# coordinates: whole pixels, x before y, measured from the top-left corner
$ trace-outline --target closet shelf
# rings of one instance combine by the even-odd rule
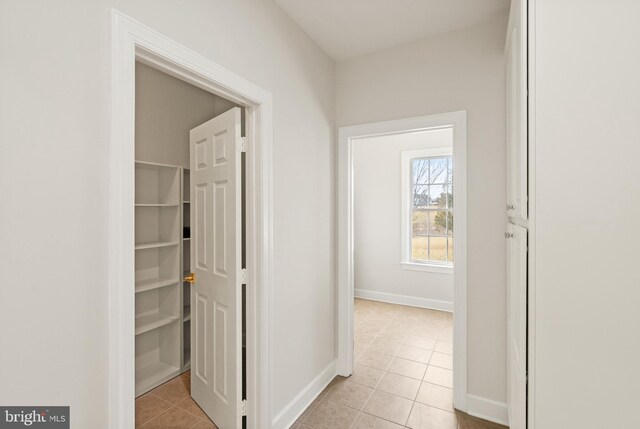
[[[173,278],[160,278],[156,279],[153,279],[138,281],[135,284],[135,292],[138,293],[147,291],[159,288],[173,285],[179,283],[179,279]]]
[[[158,242],[144,243],[136,244],[135,249],[138,250],[166,247],[179,245],[177,241],[160,241],[162,242]]]
[[[185,200],[184,199],[183,204],[189,204],[192,203],[188,200]]]
[[[179,367],[170,365],[161,361],[156,361],[135,371],[136,389],[136,396],[175,376],[179,371]]]
[[[136,317],[135,322],[135,336],[149,331],[169,324],[179,319],[177,318],[179,317],[159,312],[152,312],[154,313],[149,313]]]

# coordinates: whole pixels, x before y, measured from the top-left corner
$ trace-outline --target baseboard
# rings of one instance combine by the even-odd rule
[[[508,413],[507,404],[505,403],[495,401],[474,395],[468,394],[467,397],[467,414],[477,417],[496,423],[508,426]]]
[[[304,388],[301,392],[274,417],[272,423],[272,429],[289,429],[299,417],[336,376],[336,361],[334,360]]]
[[[359,289],[354,289],[355,297],[360,298],[396,304],[398,304],[443,311],[452,312],[453,310],[453,304],[452,302],[423,298],[409,296],[382,292]]]

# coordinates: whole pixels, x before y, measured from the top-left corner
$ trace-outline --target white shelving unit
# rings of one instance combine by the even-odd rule
[[[135,162],[135,358],[135,389],[138,396],[179,374],[182,367],[182,323],[183,311],[181,287],[182,261],[182,167],[142,162]]]
[[[182,192],[182,258],[183,274],[189,274],[191,269],[190,250],[191,243],[190,222],[190,173],[189,169],[183,169]],[[190,367],[190,340],[191,318],[191,284],[187,282],[183,282],[183,288],[182,297],[183,301],[182,314],[182,337],[183,341],[182,352],[182,371],[187,371]]]

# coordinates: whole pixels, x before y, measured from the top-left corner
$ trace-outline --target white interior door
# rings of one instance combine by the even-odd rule
[[[191,198],[191,266],[195,277],[191,297],[192,320],[191,325],[192,350],[191,355],[191,394],[194,399],[220,429],[241,429],[242,410],[241,297],[242,262],[241,257],[241,155],[240,151],[241,127],[241,112],[239,108],[234,108],[191,130],[190,138]]]
[[[507,248],[508,261],[507,268],[507,290],[508,352],[508,403],[509,423],[510,429],[526,429],[526,404],[527,382],[526,366],[527,310],[527,229],[510,223],[507,226],[508,241]]]

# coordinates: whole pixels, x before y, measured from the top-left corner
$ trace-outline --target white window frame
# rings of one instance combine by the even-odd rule
[[[449,262],[442,263],[435,261],[423,261],[413,260],[411,252],[412,236],[412,209],[411,211],[413,189],[411,177],[411,160],[418,158],[425,158],[447,156],[453,156],[453,145],[450,146],[406,151],[401,152],[401,193],[402,197],[401,210],[401,265],[403,269],[420,271],[453,274],[453,263]],[[453,181],[455,183],[455,175]]]

